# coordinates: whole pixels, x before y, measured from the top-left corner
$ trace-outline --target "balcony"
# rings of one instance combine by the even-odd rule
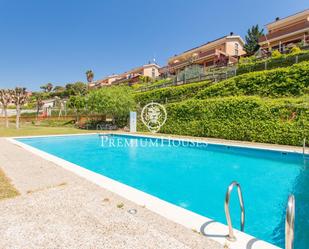
[[[305,20],[303,22],[290,27],[284,28],[286,29],[281,30],[271,33],[267,34],[266,36],[262,36],[259,40],[259,42],[264,42],[268,40],[272,40],[280,37],[286,35],[291,34],[295,32],[303,30],[307,28],[309,31],[309,21]]]
[[[177,62],[178,63],[173,63],[169,64],[169,67],[173,69],[183,68],[184,67],[190,64],[195,63],[204,59],[208,57],[220,55],[219,54],[224,52],[221,51],[216,49],[212,49],[212,50],[201,52],[200,52],[194,57],[192,57],[189,59]]]

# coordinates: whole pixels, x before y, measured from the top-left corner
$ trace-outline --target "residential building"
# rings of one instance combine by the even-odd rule
[[[144,65],[130,70],[121,74],[116,75],[112,75],[100,80],[94,82],[90,85],[88,86],[92,87],[96,87],[98,88],[104,86],[117,85],[122,84],[126,84],[131,85],[139,81],[141,75],[142,76],[143,76],[153,79],[157,78],[159,76],[159,72],[160,66],[154,63],[151,63]]]
[[[282,19],[278,18],[273,22],[266,25],[268,33],[259,39],[259,43],[262,49],[270,51],[276,49],[280,51],[284,51],[288,47],[290,47],[301,42],[309,44],[309,9],[303,11],[290,16],[286,17]]]
[[[161,66],[163,67],[159,68],[159,74],[160,78],[167,78],[169,75],[169,69],[168,65],[164,65],[166,66]]]
[[[57,99],[48,99],[46,100],[42,100],[43,104],[41,108],[43,109],[43,116],[48,117],[46,116],[51,116],[52,110],[56,105],[57,101]]]
[[[119,75],[114,75],[116,74],[109,76],[108,76],[100,80],[95,81],[90,83],[89,86],[91,88],[99,88],[103,86],[110,86],[112,83],[113,82],[117,80],[118,78],[119,80]]]
[[[171,57],[168,61],[169,73],[176,74],[191,65],[198,65],[204,69],[211,66],[220,65],[224,66],[225,65],[237,62],[239,57],[245,54],[244,48],[244,41],[240,36],[230,33],[230,35],[226,36],[220,38],[206,43],[200,46],[186,51],[178,55]]]

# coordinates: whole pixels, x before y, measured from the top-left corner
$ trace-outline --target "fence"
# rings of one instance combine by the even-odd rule
[[[238,65],[233,65],[229,66],[221,67],[206,68],[206,71],[196,77],[187,78],[185,73],[182,80],[177,80],[177,76],[173,76],[171,80],[165,83],[158,85],[146,86],[142,88],[136,90],[136,92],[143,92],[173,86],[178,86],[186,84],[204,81],[217,82],[239,75],[246,73],[257,71],[267,70],[291,66],[294,64],[304,61],[309,61],[309,52],[299,54],[295,55],[288,55],[282,58],[272,58],[264,59],[260,61]]]
[[[21,116],[20,118],[20,122],[24,122],[41,121],[69,121],[76,121],[78,116],[74,115],[66,115],[68,116],[63,116],[57,117],[59,116],[42,117],[30,116]],[[78,118],[79,120],[92,119],[102,119],[102,116],[100,115],[80,115]],[[9,122],[15,122],[16,118],[16,117],[11,116],[13,117],[8,117]],[[5,121],[5,117],[1,116],[0,118],[0,122],[4,122]]]
[[[184,73],[184,75],[183,79],[179,80],[178,81],[176,76],[175,76],[169,81],[159,85],[147,86],[136,90],[136,92],[144,92],[162,88],[173,86],[180,86],[185,84],[196,83],[203,81],[217,82],[236,76],[237,72],[237,68],[234,66],[226,66],[228,67],[213,68],[209,69],[203,73],[195,77],[192,77],[188,78]]]
[[[309,52],[301,54],[295,55],[289,55],[285,57],[279,58],[272,58],[260,61],[244,64],[239,65],[237,69],[237,75],[239,75],[250,72],[257,71],[268,70],[278,68],[287,67],[300,62],[309,60]]]

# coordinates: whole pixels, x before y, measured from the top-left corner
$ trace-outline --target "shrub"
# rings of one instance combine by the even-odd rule
[[[299,47],[295,46],[291,48],[290,53],[291,54],[295,55],[301,53],[301,51],[302,51]]]
[[[287,68],[282,68],[265,71],[248,73],[225,80],[206,88],[198,93],[197,98],[203,99],[204,98],[220,96],[243,95],[254,95],[275,97],[290,96],[299,96],[308,92],[309,86],[309,62],[303,62]]]
[[[272,58],[281,58],[282,56],[283,55],[279,52],[281,51],[275,50],[274,50],[271,55]]]
[[[165,103],[167,98],[169,102],[170,101],[178,101],[186,99],[192,97],[200,90],[212,84],[208,81],[204,81],[206,82],[193,83],[181,86],[177,86],[164,88],[153,90],[146,92],[141,93],[137,93],[134,95],[135,101],[141,105],[144,105],[153,101],[154,102]]]
[[[172,83],[172,79],[166,78],[168,79],[155,80],[154,82],[146,84],[142,83],[135,84],[131,86],[134,90],[138,90],[151,88],[162,87],[160,86],[164,87],[164,85]]]
[[[240,75],[246,73],[255,71],[268,70],[276,68],[280,68],[285,67],[292,66],[293,64],[305,61],[309,61],[309,51],[306,51],[302,50],[298,53],[293,53],[293,52],[287,55],[282,55],[281,57],[273,58],[268,59],[255,62],[242,63],[238,65],[237,71],[237,75]]]
[[[113,117],[116,123],[120,121],[124,125],[126,124],[126,120],[129,116],[129,112],[135,109],[135,103],[133,98],[132,91],[129,87],[119,87],[115,87],[103,88],[90,92],[86,97],[87,101],[86,101],[88,109],[89,110],[97,114],[109,116]]]
[[[245,57],[240,57],[238,64],[239,63],[240,64],[245,64],[255,62],[257,60],[256,56],[252,55],[253,56]]]
[[[172,134],[187,135],[249,141],[295,145],[300,145],[303,138],[309,136],[309,123],[308,98],[303,97],[295,99],[291,98],[273,99],[263,99],[259,97],[250,97],[243,96],[239,97],[216,98],[205,100],[190,100],[166,105],[167,109],[168,117],[166,124],[162,127],[161,132]]]

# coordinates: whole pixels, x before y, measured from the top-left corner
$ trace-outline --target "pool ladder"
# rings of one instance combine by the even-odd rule
[[[237,187],[238,196],[241,210],[241,229],[242,233],[244,231],[245,219],[245,211],[243,198],[240,184],[238,182],[234,181],[228,186],[228,187],[225,198],[225,202],[224,206],[226,218],[228,226],[229,234],[227,235],[227,239],[232,242],[236,241],[236,238],[234,234],[233,229],[230,213],[229,205],[230,201],[230,196],[232,191],[234,187]],[[294,195],[290,195],[288,199],[286,211],[285,226],[285,249],[293,249],[294,247],[294,234],[295,212],[295,199]]]
[[[295,199],[294,195],[290,195],[288,199],[287,207],[286,209],[285,228],[285,249],[293,249],[294,247],[294,232],[295,214]]]
[[[303,146],[302,151],[304,159],[309,159],[309,157],[306,153],[306,138],[304,138],[303,141]]]
[[[227,223],[228,224],[229,234],[227,235],[227,239],[230,241],[236,241],[236,238],[234,234],[233,229],[230,213],[229,205],[230,201],[230,196],[232,191],[235,186],[237,187],[238,196],[241,210],[241,231],[244,231],[245,219],[245,211],[243,198],[241,188],[239,183],[235,181],[233,181],[229,186],[227,190],[225,198],[225,202],[224,206]]]

